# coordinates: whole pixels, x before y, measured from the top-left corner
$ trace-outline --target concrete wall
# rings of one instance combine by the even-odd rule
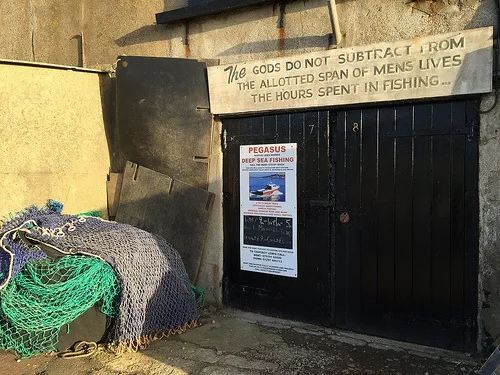
[[[479,277],[480,309],[479,324],[495,341],[496,345],[500,345],[500,217],[500,105],[496,105],[492,111],[481,115],[480,136],[480,145],[479,149],[480,159],[479,193],[480,203],[480,240],[479,245],[480,253],[479,260],[480,264]],[[483,98],[481,109],[485,111],[491,108],[495,100],[493,94]]]
[[[155,25],[155,14],[168,8],[173,0],[123,0],[118,3],[93,0],[10,0],[0,2],[0,12],[5,15],[0,22],[2,29],[0,36],[0,58],[37,61],[57,64],[76,65],[81,61],[79,37],[83,36],[83,59],[86,67],[93,67],[112,64],[120,54],[218,59],[223,63],[289,55],[328,48],[328,35],[332,32],[325,0],[295,1],[286,6],[284,28],[277,28],[279,10],[271,5],[255,7],[244,10],[196,19],[189,23],[189,45],[184,45],[184,24]],[[495,0],[419,0],[413,8],[401,0],[337,0],[340,26],[344,37],[343,47],[402,39],[494,24],[496,15]]]
[[[156,12],[164,11],[165,5],[164,0],[130,0],[106,2],[95,0],[0,0],[0,12],[2,16],[0,23],[2,31],[0,35],[0,59],[14,59],[66,65],[79,65],[82,59],[84,66],[91,67],[110,65],[116,61],[117,55],[125,53],[135,55],[164,56],[168,53],[165,29],[154,25]],[[81,45],[83,36],[83,56]]]
[[[183,45],[183,25],[167,26],[169,50],[173,56],[200,58],[218,58],[223,63],[228,63],[289,55],[305,52],[328,49],[328,34],[332,33],[326,0],[310,0],[308,1],[296,1],[286,6],[284,29],[277,29],[277,23],[279,11],[271,6],[262,7],[223,15],[195,20],[189,23],[189,48]],[[341,31],[344,35],[343,47],[386,41],[392,41],[494,24],[495,18],[495,0],[473,1],[419,1],[417,7],[420,11],[405,4],[407,1],[387,0],[383,1],[371,0],[337,0],[337,6]]]
[[[75,213],[93,210],[105,210],[107,206],[105,182],[109,166],[109,156],[101,105],[100,80],[106,80],[108,76],[100,77],[98,73],[77,72],[64,70],[0,64],[0,161],[0,216],[17,211],[31,204],[42,204],[51,197],[64,203],[66,213]]]

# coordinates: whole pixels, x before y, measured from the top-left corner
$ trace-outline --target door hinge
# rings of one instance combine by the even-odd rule
[[[227,149],[227,130],[224,129],[221,134],[221,146],[223,151]]]
[[[231,193],[227,192],[223,192],[222,196],[223,204],[228,204],[230,200],[231,196]]]
[[[467,135],[467,141],[472,142],[473,142],[477,141],[478,137],[478,130],[477,121],[472,121],[472,123],[470,125],[470,129],[468,134]]]

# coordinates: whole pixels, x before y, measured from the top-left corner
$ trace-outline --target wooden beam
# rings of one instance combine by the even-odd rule
[[[190,6],[172,10],[156,14],[156,24],[165,24],[177,21],[183,21],[202,16],[211,15],[255,5],[271,4],[280,1],[272,0],[212,0],[214,1],[205,2]]]

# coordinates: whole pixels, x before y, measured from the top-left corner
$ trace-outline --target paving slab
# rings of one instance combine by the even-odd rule
[[[202,347],[211,347],[222,353],[236,353],[245,348],[257,348],[261,345],[269,344],[273,344],[279,341],[279,336],[266,332],[260,330],[259,325],[237,320],[235,316],[231,314],[226,316],[223,312],[201,320],[201,325],[194,330],[189,331],[178,337],[180,340],[198,345]]]
[[[251,375],[258,374],[258,373],[250,371],[243,370],[228,366],[223,367],[221,366],[208,366],[201,371],[200,375]]]
[[[200,346],[179,340],[166,340],[164,341],[159,341],[151,344],[148,348],[148,352],[150,356],[154,355],[155,358],[165,358],[170,361],[174,358],[188,359],[193,361],[211,364],[218,362],[219,360],[216,349],[200,347]]]
[[[278,366],[277,364],[270,362],[259,360],[252,358],[249,359],[241,356],[229,355],[225,355],[227,356],[222,357],[219,363],[234,366],[243,369],[247,369],[271,372],[277,370]]]
[[[254,375],[275,374],[279,375],[342,374],[367,374],[436,375],[472,374],[480,368],[481,359],[441,350],[363,335],[349,333],[301,323],[271,318],[230,309],[212,309],[204,309],[199,320],[200,326],[183,334],[155,342],[140,352],[117,356],[101,350],[95,357],[73,360],[65,360],[52,356],[42,356],[18,362],[12,354],[0,353],[0,374],[19,375],[133,375],[227,375]]]

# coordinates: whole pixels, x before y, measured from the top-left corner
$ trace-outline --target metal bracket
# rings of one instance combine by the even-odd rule
[[[206,164],[210,163],[209,162],[209,157],[203,156],[198,156],[196,155],[192,157],[193,161],[196,162]]]
[[[210,211],[212,209],[215,199],[215,194],[210,194],[207,200],[205,208],[206,211]]]
[[[83,68],[84,66],[85,68],[85,62],[84,43],[84,38],[83,33],[81,30],[80,33],[76,35],[71,38],[72,40],[76,40],[78,45],[78,66]]]
[[[185,46],[189,45],[189,21],[186,21],[184,24],[184,32],[183,43]]]
[[[478,133],[477,128],[475,121],[471,124],[471,126],[467,136],[467,141],[469,142],[473,142],[477,141],[478,137]]]
[[[279,5],[279,12],[277,24],[277,28],[284,28],[286,9],[286,4],[285,2],[281,2]]]

